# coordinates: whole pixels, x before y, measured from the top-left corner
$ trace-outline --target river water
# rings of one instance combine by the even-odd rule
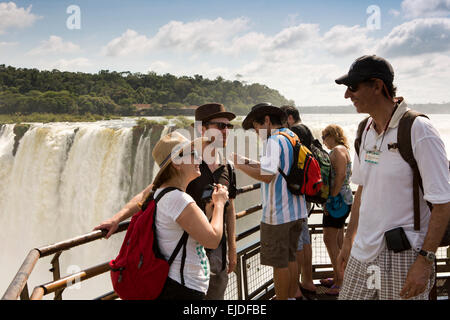
[[[142,132],[133,132],[134,119],[125,118],[121,120],[102,121],[91,123],[68,123],[32,124],[20,141],[15,141],[14,125],[0,125],[0,228],[0,260],[1,264],[0,283],[0,295],[4,293],[27,254],[32,248],[44,246],[89,232],[98,224],[118,211],[131,197],[149,184],[158,168],[152,164],[151,150],[158,139],[169,131],[169,125],[156,127]],[[61,257],[61,274],[66,275],[109,260],[113,259],[119,250],[124,234],[114,235],[110,240],[103,240],[64,252]],[[352,147],[358,123],[365,116],[357,114],[304,114],[301,120],[310,127],[315,137],[320,137],[322,128],[333,122],[343,127]],[[64,299],[90,299],[112,290],[108,273],[64,290]],[[36,285],[51,281],[52,277],[49,271],[51,256],[38,261],[28,283],[30,293]],[[450,154],[450,114],[432,114],[428,115],[445,142],[447,154]],[[235,143],[244,132],[237,130],[231,133],[230,144],[240,152],[255,158],[259,155],[249,151],[259,140],[250,134],[245,145]],[[237,211],[243,210],[261,201],[259,190],[238,197],[236,204]],[[260,212],[238,220],[237,234],[259,223]],[[256,181],[238,172],[237,179],[238,186],[250,185]],[[320,217],[313,216],[311,223],[320,223]],[[54,298],[51,294],[44,299]],[[258,239],[256,234],[252,239]]]

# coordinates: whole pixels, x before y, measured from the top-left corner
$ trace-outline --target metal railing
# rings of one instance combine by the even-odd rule
[[[39,300],[48,294],[55,293],[54,300],[61,300],[63,292],[66,288],[75,282],[80,282],[110,271],[109,262],[101,264],[61,278],[59,260],[62,252],[103,238],[108,233],[104,230],[97,230],[77,237],[47,246],[32,249],[27,256],[3,296],[2,300],[29,300]],[[239,249],[237,253],[237,265],[234,273],[230,274],[229,281],[225,295],[225,299],[234,300],[265,299],[273,297],[274,293],[272,268],[259,264],[260,244],[258,240]],[[313,279],[319,279],[332,276],[332,270],[327,253],[319,254],[323,247],[323,225],[309,225],[313,249],[313,256],[319,256],[325,260],[318,263],[313,263]],[[52,267],[50,270],[53,275],[53,281],[35,287],[30,297],[28,287],[28,279],[39,259],[54,254],[51,263]],[[437,273],[450,272],[449,248],[446,255],[443,247],[438,250]],[[259,231],[261,226],[257,225],[237,235],[236,241],[243,240]],[[237,220],[262,209],[262,205],[257,205],[236,213]],[[247,186],[237,189],[237,195],[261,188],[260,183]],[[119,298],[112,290],[95,299],[102,300],[109,300]],[[119,226],[115,233],[126,231],[130,221],[123,221]],[[323,214],[322,210],[316,208],[311,214]]]
[[[86,234],[47,246],[32,249],[26,257],[20,268],[4,294],[1,300],[16,300],[20,298],[22,300],[41,300],[43,296],[51,293],[55,293],[54,300],[61,300],[63,291],[75,281],[80,282],[110,271],[109,262],[104,263],[61,278],[60,269],[60,257],[63,251],[101,239],[106,235],[107,230],[97,230]],[[51,255],[55,254],[51,261],[52,266],[50,270],[53,275],[53,281],[35,287],[30,297],[28,287],[28,279],[39,259]],[[237,219],[244,217],[261,209],[261,204],[237,213]],[[254,184],[237,189],[237,194],[241,194],[247,192],[260,188],[260,184]],[[236,236],[238,241],[259,230],[259,226]],[[130,221],[125,221],[120,223],[118,228],[114,234],[127,230]],[[96,299],[114,299],[118,296],[113,292],[109,292]]]

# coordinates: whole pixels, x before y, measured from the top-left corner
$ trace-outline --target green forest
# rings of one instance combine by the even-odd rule
[[[36,69],[17,68],[10,66],[0,65],[0,114],[11,115],[26,115],[40,113],[82,115],[109,115],[132,116],[137,115],[135,104],[151,104],[151,108],[138,115],[155,116],[159,115],[176,114],[176,110],[186,106],[199,105],[210,102],[217,102],[222,103],[230,110],[239,115],[245,115],[253,105],[262,102],[270,102],[275,105],[295,104],[285,98],[277,91],[261,84],[246,84],[239,81],[229,81],[221,77],[211,80],[200,75],[179,77],[169,74],[159,75],[153,72],[141,73],[121,72],[102,70],[95,74],[77,72],[43,71]]]

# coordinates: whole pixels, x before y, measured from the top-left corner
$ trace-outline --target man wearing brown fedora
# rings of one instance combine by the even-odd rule
[[[200,136],[210,138],[213,142],[207,147],[203,149],[203,160],[200,166],[201,176],[191,182],[186,189],[187,193],[192,196],[201,209],[205,206],[202,195],[207,186],[215,183],[224,185],[228,188],[229,194],[229,205],[225,208],[224,217],[224,228],[223,237],[221,242],[217,249],[211,250],[207,250],[210,266],[210,277],[209,288],[206,297],[209,300],[223,300],[228,281],[228,274],[234,270],[237,262],[235,232],[236,218],[235,213],[234,200],[236,196],[236,181],[234,167],[231,163],[227,161],[221,151],[226,145],[229,130],[234,126],[229,122],[236,117],[233,113],[227,111],[223,105],[218,103],[208,103],[198,107],[195,112],[195,129]]]

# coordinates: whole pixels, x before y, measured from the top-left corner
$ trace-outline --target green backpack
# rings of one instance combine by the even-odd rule
[[[319,164],[321,173],[322,181],[323,183],[321,187],[321,191],[315,196],[306,196],[306,201],[316,204],[324,204],[327,200],[329,195],[331,182],[331,163],[330,158],[328,152],[324,150],[319,140],[315,139],[311,142],[310,150],[313,156]]]

